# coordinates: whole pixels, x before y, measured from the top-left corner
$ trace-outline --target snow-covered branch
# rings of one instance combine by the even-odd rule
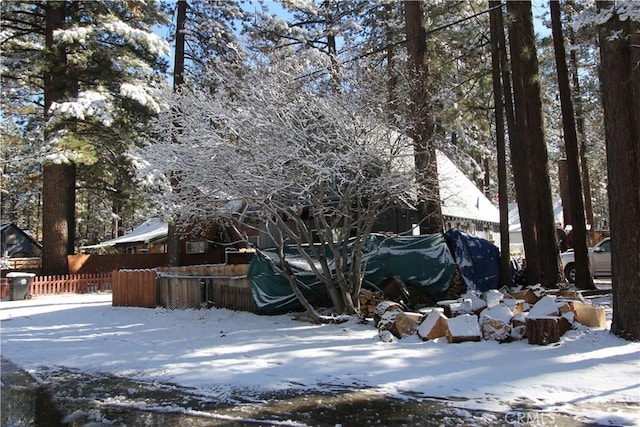
[[[334,253],[336,264],[346,269],[357,263],[350,262],[353,255],[341,252],[343,241],[351,235],[363,240],[370,233],[376,217],[410,193],[413,181],[412,157],[402,158],[398,153],[411,153],[405,146],[409,140],[387,126],[376,108],[354,101],[348,93],[319,95],[301,84],[287,69],[257,64],[250,71],[222,73],[211,78],[224,84],[212,93],[188,93],[168,94],[166,100],[175,114],[161,116],[156,124],[163,137],[147,147],[143,154],[149,165],[142,173],[161,172],[173,190],[162,195],[165,208],[182,220],[209,218],[226,213],[221,208],[230,200],[240,200],[253,210],[272,232],[276,244],[302,244],[319,239]],[[350,283],[351,278],[361,276],[345,270],[337,279],[335,268],[326,266],[315,271],[326,282],[336,282],[350,293],[359,289],[359,283]]]

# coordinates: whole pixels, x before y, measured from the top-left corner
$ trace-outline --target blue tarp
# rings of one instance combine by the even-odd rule
[[[363,250],[364,279],[376,285],[390,277],[396,276],[409,287],[415,286],[423,288],[428,294],[436,298],[445,293],[449,286],[454,272],[454,262],[443,236],[439,234],[390,238],[379,234],[371,234]],[[274,272],[268,262],[261,256],[254,256],[251,262],[248,274],[254,300],[260,312],[269,314],[280,313],[293,310],[300,310],[302,306],[294,295],[290,285],[284,277]],[[302,285],[301,290],[311,303],[326,296],[326,288],[315,276],[311,269],[295,247],[286,247],[285,256]],[[279,259],[275,250],[261,251],[279,266]],[[330,253],[325,255],[331,260]]]
[[[485,292],[491,289],[498,289],[500,286],[500,253],[497,246],[485,239],[477,237],[456,229],[450,229],[444,234],[450,243],[455,259],[465,283],[469,289],[481,292]]]

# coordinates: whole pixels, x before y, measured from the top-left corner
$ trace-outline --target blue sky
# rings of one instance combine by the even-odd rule
[[[533,0],[532,4],[534,19],[534,27],[537,34],[542,37],[546,37],[551,35],[551,30],[545,27],[539,16],[549,12],[549,2],[546,0]],[[265,1],[265,3],[274,14],[285,18],[288,14],[282,7],[280,3],[276,1]],[[260,7],[256,0],[249,0],[244,3],[244,8],[249,11],[253,11]],[[169,29],[166,27],[157,27],[153,29],[155,33],[166,39],[169,35]],[[173,48],[169,57],[169,78],[172,82],[172,73],[174,62]]]

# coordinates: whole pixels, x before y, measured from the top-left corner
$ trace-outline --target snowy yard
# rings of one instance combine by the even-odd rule
[[[459,408],[506,412],[519,402],[526,402],[551,413],[558,411],[578,415],[584,420],[606,425],[640,425],[640,344],[621,340],[605,330],[591,329],[580,326],[564,335],[559,343],[547,346],[528,345],[527,340],[505,344],[489,341],[450,344],[444,339],[422,343],[416,335],[389,343],[381,342],[372,323],[362,325],[354,321],[339,325],[315,325],[296,320],[287,315],[265,316],[219,309],[201,310],[178,310],[111,307],[111,294],[97,294],[47,296],[25,301],[1,301],[0,307],[2,355],[33,374],[43,366],[67,368],[93,373],[106,373],[146,381],[169,382],[196,389],[203,394],[241,388],[256,390],[321,389],[333,386],[355,386],[391,396],[418,396],[438,398],[462,398],[454,404]],[[610,307],[610,297],[604,296],[595,302]]]

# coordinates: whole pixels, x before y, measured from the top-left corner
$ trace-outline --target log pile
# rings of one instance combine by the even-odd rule
[[[374,291],[367,289],[361,289],[359,295],[359,301],[361,316],[367,318],[373,317],[377,306],[385,299],[382,291]]]
[[[381,339],[387,342],[416,335],[423,341],[445,339],[451,343],[486,340],[505,342],[518,341],[526,338],[530,344],[547,345],[559,341],[562,335],[579,324],[590,327],[606,328],[605,309],[583,301],[578,291],[577,298],[546,294],[538,286],[515,291],[505,289],[488,291],[483,294],[467,291],[456,299],[440,301],[436,306],[408,312],[401,303],[386,300],[375,303],[374,294],[367,294],[365,299],[360,299],[361,307],[366,307],[367,313],[371,313]]]

